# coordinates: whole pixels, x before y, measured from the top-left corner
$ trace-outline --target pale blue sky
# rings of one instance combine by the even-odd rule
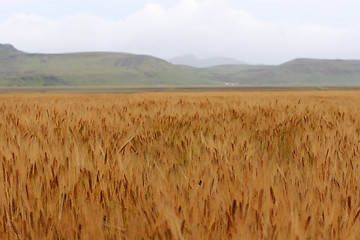
[[[211,57],[220,56],[231,57],[252,63],[279,63],[299,57],[328,58],[360,59],[360,18],[358,12],[360,8],[360,0],[251,0],[146,0],[105,0],[101,1],[89,0],[72,1],[66,0],[0,0],[0,43],[10,43],[20,49],[30,52],[114,51],[148,54],[164,58],[188,54],[194,54],[200,57]]]

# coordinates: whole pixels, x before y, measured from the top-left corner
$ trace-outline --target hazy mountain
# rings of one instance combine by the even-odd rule
[[[219,57],[215,58],[199,59],[197,58],[193,55],[186,55],[184,56],[178,57],[174,57],[174,58],[167,60],[170,62],[177,65],[185,65],[200,68],[204,68],[221,65],[232,65],[247,64],[244,62],[242,62],[232,58]]]
[[[295,86],[308,85],[360,85],[360,60],[329,60],[307,59],[296,59],[277,66],[265,65],[241,65],[219,66],[209,68],[199,71],[200,75],[217,81],[235,83],[239,85],[284,85],[288,86],[291,85]]]
[[[0,44],[0,58],[5,58],[12,57],[20,55],[23,55],[24,53],[14,48],[12,45],[8,44]]]
[[[324,85],[328,86],[343,85],[360,85],[360,60],[334,60],[296,59],[277,66],[263,65],[222,65],[206,68],[198,68],[182,65],[174,65],[161,59],[149,56],[124,53],[96,52],[60,54],[31,54],[20,51],[8,44],[0,44],[0,86],[47,86],[51,85],[66,86],[87,86],[91,85],[138,86],[142,85],[151,86],[168,85],[166,86],[217,85],[233,84],[241,86],[305,86]]]
[[[82,53],[58,54],[30,54],[19,51],[10,45],[0,45],[0,86],[13,86],[66,85],[171,85],[200,85],[217,84],[213,80],[200,76],[189,69],[183,69],[173,65],[161,59],[149,56],[123,53],[96,52]]]

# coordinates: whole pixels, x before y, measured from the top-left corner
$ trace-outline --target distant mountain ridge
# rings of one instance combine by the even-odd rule
[[[0,58],[6,58],[8,57],[15,56],[19,55],[24,54],[24,53],[20,51],[15,48],[10,44],[0,44]]]
[[[236,83],[237,85],[256,86],[267,86],[271,85],[278,86],[303,86],[326,85],[330,86],[339,85],[360,85],[360,60],[332,60],[310,59],[296,59],[280,65],[270,66],[272,65],[254,65],[216,66],[211,68],[207,68],[206,71],[201,71],[201,75],[205,76],[212,79],[224,82]]]
[[[177,65],[183,65],[200,68],[204,68],[216,66],[221,65],[235,65],[246,64],[246,63],[232,58],[220,57],[215,57],[211,58],[201,59],[198,58],[193,55],[186,55],[179,57],[175,57],[168,60],[170,62]]]
[[[182,65],[176,65],[155,57],[144,55],[137,55],[126,53],[100,52],[93,52],[58,54],[46,54],[26,53],[18,50],[9,44],[0,44],[0,87],[9,86],[102,86],[192,86],[199,85],[203,86],[218,85],[263,86],[316,86],[320,85],[327,86],[348,86],[353,85],[360,86],[360,60],[330,60],[308,59],[296,59],[280,65],[258,65],[236,64],[220,65],[204,68],[199,68]]]
[[[208,78],[202,77],[190,70],[183,69],[173,65],[161,59],[145,55],[137,55],[125,53],[101,52],[68,53],[66,54],[43,54],[25,53],[18,50],[8,44],[0,44],[0,86],[45,86],[64,85],[73,86],[96,85],[126,85],[133,86],[145,85],[149,86],[154,85],[158,86],[163,85],[214,85],[218,83]]]

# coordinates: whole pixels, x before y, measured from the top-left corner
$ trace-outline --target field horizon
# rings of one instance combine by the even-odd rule
[[[54,93],[82,93],[87,94],[96,93],[100,93],[104,94],[109,93],[157,93],[155,92],[171,93],[210,92],[287,92],[304,92],[310,91],[314,92],[321,91],[331,91],[335,92],[340,91],[360,91],[360,86],[318,86],[245,86],[221,86],[217,85],[211,86],[188,86],[184,85],[176,86],[141,86],[109,86],[103,85],[101,86],[46,86],[38,87],[40,86],[17,87],[0,87],[0,94],[25,93],[34,93],[32,94],[41,93],[49,94]]]

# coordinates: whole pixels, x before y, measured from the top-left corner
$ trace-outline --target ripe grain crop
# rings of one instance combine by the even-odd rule
[[[0,95],[0,239],[359,239],[360,230],[360,92],[282,92],[278,93],[204,93],[104,94]]]

